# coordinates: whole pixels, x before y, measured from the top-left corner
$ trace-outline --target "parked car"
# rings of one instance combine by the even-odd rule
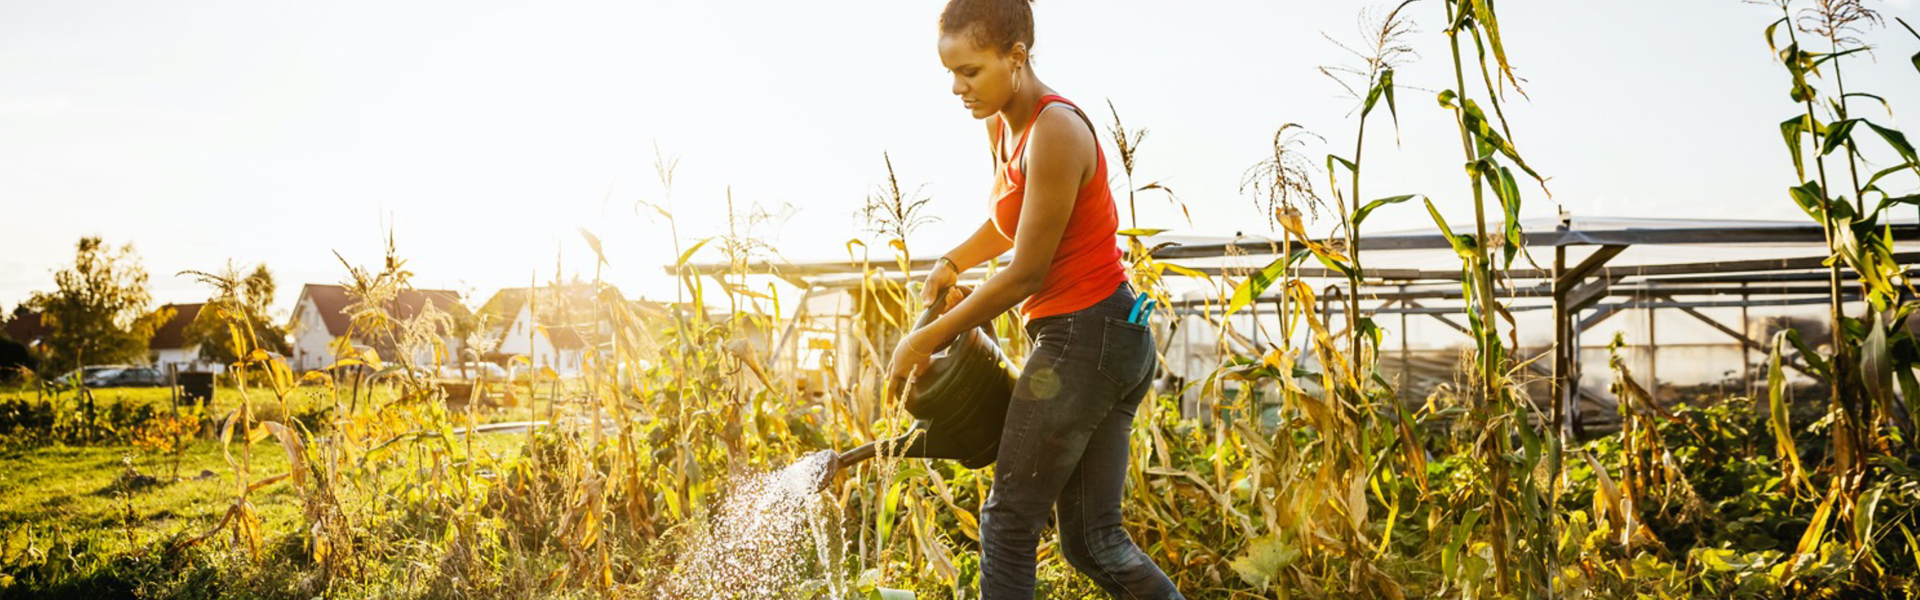
[[[167,385],[167,378],[161,370],[151,367],[127,367],[123,368],[100,370],[83,378],[83,385],[90,388],[133,387],[157,387]]]
[[[417,366],[406,368],[390,364],[384,369],[377,371],[368,370],[371,375],[370,381],[374,383],[396,383],[404,379],[434,380],[439,378],[438,371],[432,367]],[[366,367],[354,367],[364,369]]]
[[[95,365],[76,369],[49,381],[56,385],[64,387],[72,387],[80,383],[94,378],[98,375],[105,372],[124,369],[133,367],[130,365]]]
[[[531,367],[525,363],[514,362],[509,370],[512,382],[519,383],[526,383],[537,369],[546,369],[541,372],[542,381],[551,381],[556,378],[564,380],[570,380],[580,378],[585,375],[585,371],[579,371],[562,373],[553,370],[549,367]],[[626,368],[622,364],[620,373],[623,382],[627,380]]]
[[[503,382],[508,380],[508,371],[499,365],[488,362],[467,362],[453,365],[440,365],[435,372],[440,379],[451,379],[464,380],[481,379],[491,382]]]

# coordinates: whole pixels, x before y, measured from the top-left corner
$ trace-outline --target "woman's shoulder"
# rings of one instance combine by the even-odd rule
[[[1055,102],[1043,107],[1031,127],[1029,146],[1065,147],[1070,148],[1085,146],[1090,147],[1097,142],[1094,136],[1090,119],[1075,106],[1060,102]]]

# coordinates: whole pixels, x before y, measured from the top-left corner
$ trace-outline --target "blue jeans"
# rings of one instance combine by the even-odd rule
[[[1135,294],[1126,283],[1091,308],[1029,321],[1025,328],[1034,348],[1019,377],[1002,434],[991,493],[982,510],[981,594],[985,600],[1034,598],[1037,545],[1051,513],[1057,510],[1059,542],[1070,564],[1116,598],[1149,599],[1182,598],[1170,580],[1130,539],[1122,528],[1121,502],[1129,466],[1129,430],[1140,401],[1149,390],[1156,362],[1151,330],[1127,321]]]

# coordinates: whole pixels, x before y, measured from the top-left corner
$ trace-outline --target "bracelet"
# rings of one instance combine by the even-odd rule
[[[910,351],[916,354],[930,357],[932,353],[920,351],[909,342],[903,340],[903,345]]]
[[[937,260],[946,264],[950,270],[957,275],[961,272],[956,263],[948,257],[943,255],[938,258]]]

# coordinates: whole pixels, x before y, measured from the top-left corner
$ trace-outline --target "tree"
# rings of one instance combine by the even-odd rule
[[[221,274],[195,271],[183,272],[214,288],[214,294],[184,333],[186,343],[200,345],[200,359],[221,364],[235,363],[254,347],[283,355],[290,353],[286,332],[270,315],[270,305],[277,287],[270,272],[262,263],[243,276],[240,269],[229,263]]]
[[[79,240],[73,267],[55,273],[56,292],[34,293],[27,304],[42,313],[48,332],[44,365],[57,372],[88,364],[141,361],[146,357],[148,340],[158,326],[172,315],[146,312],[151,300],[147,275],[130,243],[114,250],[97,237],[85,237]]]

